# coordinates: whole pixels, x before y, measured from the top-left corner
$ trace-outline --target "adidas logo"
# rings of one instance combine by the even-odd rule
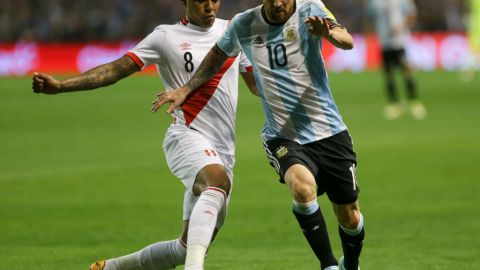
[[[258,36],[253,40],[253,44],[256,45],[260,45],[264,43],[262,38],[260,37],[262,36]]]

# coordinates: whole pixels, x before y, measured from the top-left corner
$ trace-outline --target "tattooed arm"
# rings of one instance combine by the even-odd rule
[[[152,112],[156,112],[161,106],[168,102],[172,103],[171,104],[167,111],[168,113],[172,113],[174,109],[182,104],[190,93],[201,86],[216,74],[217,74],[228,58],[228,56],[220,49],[215,45],[209,52],[205,57],[202,62],[198,69],[186,85],[172,91],[167,92],[163,92],[158,95],[156,100],[152,103],[153,105],[151,109]]]
[[[32,88],[35,93],[55,94],[60,93],[77,91],[90,90],[110,85],[115,83],[119,80],[124,78],[140,70],[140,68],[129,56],[123,56],[117,60],[103,65],[98,66],[79,75],[63,80],[58,80],[50,75],[42,73],[34,73],[32,80]]]
[[[256,83],[255,76],[254,78],[253,72],[242,72],[240,74],[248,88],[249,88],[250,92],[256,96],[260,97]]]

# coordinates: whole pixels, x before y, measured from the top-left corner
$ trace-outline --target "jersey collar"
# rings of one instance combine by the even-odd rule
[[[205,32],[207,32],[211,30],[213,26],[208,28],[201,27],[193,24],[189,22],[189,21],[185,16],[180,22],[180,23],[188,28],[198,31]]]

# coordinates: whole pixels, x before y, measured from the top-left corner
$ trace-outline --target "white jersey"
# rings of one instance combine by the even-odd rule
[[[228,24],[226,20],[216,19],[212,27],[204,28],[191,24],[184,18],[181,22],[173,25],[160,25],[134,48],[127,53],[142,69],[148,65],[155,64],[167,91],[181,87],[187,83],[196,71],[206,55],[215,44],[217,40],[224,32]],[[183,105],[174,111],[174,125],[184,125],[201,133],[215,146],[216,150],[224,154],[233,155],[235,150],[235,119],[238,96],[238,73],[251,69],[251,65],[244,55],[229,58],[218,74],[200,87],[201,91],[194,91],[187,99]]]
[[[308,33],[308,28],[304,21],[310,16],[318,16],[329,19],[336,24],[335,18],[320,0],[296,0],[296,11],[283,25],[274,25],[267,22],[262,11],[262,5],[239,14],[234,17],[224,35],[217,42],[217,46],[229,56],[233,56],[242,51],[254,65],[254,72],[259,92],[262,98],[264,113],[266,117],[266,122],[261,135],[265,141],[281,138],[295,141],[301,144],[305,144],[326,138],[346,130],[345,126],[333,99],[330,89],[325,65],[321,53],[323,40]]]
[[[416,6],[412,0],[369,0],[367,8],[367,14],[373,19],[375,28],[381,43],[383,49],[404,49],[408,41],[410,34],[410,29],[408,29],[406,20],[410,16],[416,15]]]

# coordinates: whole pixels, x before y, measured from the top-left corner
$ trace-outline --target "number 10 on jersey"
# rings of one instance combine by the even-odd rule
[[[284,44],[278,44],[273,46],[271,45],[267,45],[268,50],[270,67],[273,71],[276,67],[282,67],[287,65],[288,63],[286,51],[286,48]]]

